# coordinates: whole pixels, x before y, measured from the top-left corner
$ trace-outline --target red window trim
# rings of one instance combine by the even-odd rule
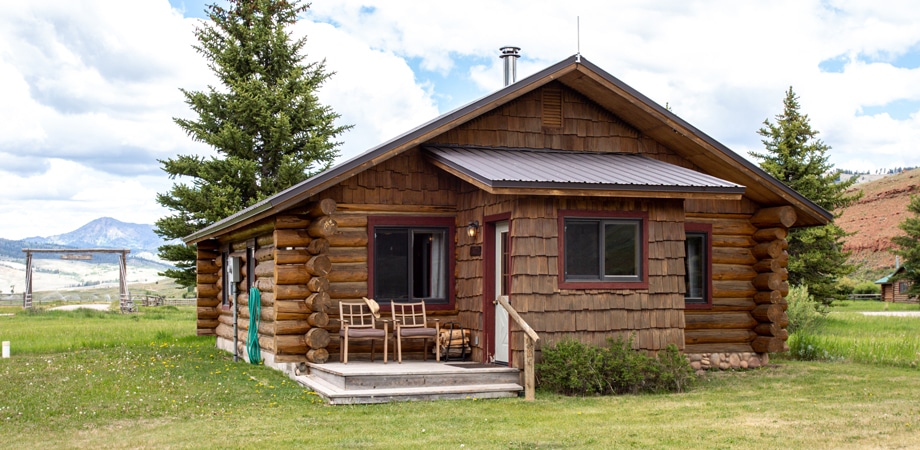
[[[700,310],[707,310],[712,309],[712,291],[713,287],[712,264],[712,224],[688,222],[684,224],[685,233],[702,233],[706,234],[706,276],[704,281],[706,290],[705,295],[705,303],[685,303],[685,309]]]
[[[405,216],[368,216],[367,232],[368,238],[367,250],[368,254],[368,271],[367,290],[369,299],[374,295],[374,228],[379,226],[414,227],[448,227],[448,270],[447,274],[448,298],[448,304],[426,304],[426,310],[430,311],[441,310],[455,310],[455,281],[454,276],[456,257],[456,219],[452,217],[437,216],[433,217]],[[391,311],[389,302],[380,302],[380,311]]]
[[[639,211],[560,210],[558,214],[557,242],[558,246],[557,260],[558,280],[558,289],[582,290],[587,289],[626,289],[637,290],[648,289],[648,277],[649,235],[648,228],[649,216],[647,212]],[[641,232],[641,280],[637,281],[623,282],[590,281],[566,281],[565,276],[565,250],[564,239],[565,221],[568,218],[628,219],[639,219],[641,224],[640,228]]]

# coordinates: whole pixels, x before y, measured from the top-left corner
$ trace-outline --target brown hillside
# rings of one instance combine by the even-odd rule
[[[835,222],[847,232],[855,232],[855,235],[847,237],[843,250],[852,252],[849,262],[863,265],[858,272],[874,276],[895,268],[895,257],[890,251],[893,246],[890,238],[903,233],[897,226],[909,215],[907,208],[911,195],[920,194],[920,169],[915,169],[873,181],[856,185],[851,190],[863,190],[863,196],[858,202],[843,210],[841,216]]]

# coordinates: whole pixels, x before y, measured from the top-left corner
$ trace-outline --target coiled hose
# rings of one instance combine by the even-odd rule
[[[249,324],[247,344],[247,353],[251,364],[259,364],[261,356],[258,340],[258,331],[260,319],[260,312],[261,308],[260,299],[260,291],[256,288],[250,288],[248,303],[249,315]]]

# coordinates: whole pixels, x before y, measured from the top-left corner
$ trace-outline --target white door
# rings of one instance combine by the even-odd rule
[[[509,226],[508,221],[496,223],[495,230],[495,265],[495,272],[494,276],[495,284],[495,295],[508,298],[509,290],[507,285],[510,261],[509,252],[510,247],[509,236]],[[508,365],[509,359],[509,317],[507,311],[495,300],[495,319],[494,330],[495,336],[493,354],[495,363]]]

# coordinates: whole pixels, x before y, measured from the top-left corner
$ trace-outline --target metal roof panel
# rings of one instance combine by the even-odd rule
[[[689,169],[646,157],[638,154],[550,150],[515,148],[500,148],[468,146],[428,145],[423,147],[436,160],[486,185],[494,187],[539,187],[561,189],[603,189],[616,190],[627,189],[650,190],[659,189],[669,191],[742,193],[746,187]]]

